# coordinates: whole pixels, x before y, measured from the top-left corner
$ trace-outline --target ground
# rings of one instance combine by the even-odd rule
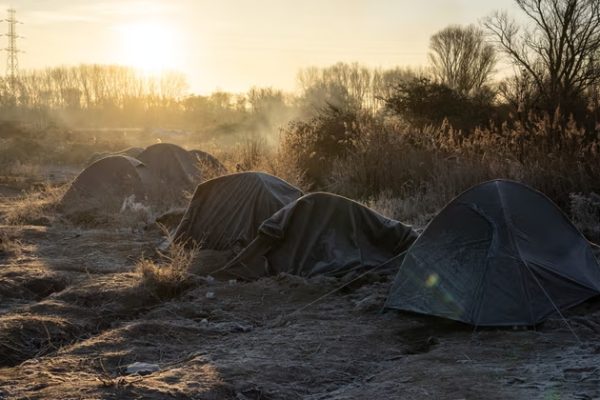
[[[390,284],[390,276],[370,274],[334,292],[348,281],[324,277],[309,280],[287,275],[261,279],[253,282],[221,281],[199,276],[191,277],[184,291],[172,298],[160,298],[146,288],[134,266],[142,256],[153,256],[163,237],[159,229],[85,228],[54,220],[40,219],[37,225],[0,225],[0,399],[361,399],[365,398],[440,399],[590,399],[600,397],[600,301],[591,301],[567,313],[565,321],[556,316],[534,330],[478,329],[445,320],[393,312],[380,312]],[[6,182],[0,185],[0,214],[10,212],[23,183]],[[126,367],[136,361],[158,364],[160,371],[142,376],[126,374]]]

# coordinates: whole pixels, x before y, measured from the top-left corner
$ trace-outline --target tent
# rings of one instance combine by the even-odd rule
[[[389,219],[350,199],[329,193],[312,193],[302,197],[278,211],[260,226],[258,238],[230,263],[230,267],[237,270],[232,272],[246,278],[251,278],[266,274],[276,274],[282,272],[308,277],[319,275],[342,275],[354,270],[377,267],[406,250],[418,235],[412,228],[397,221]]]
[[[276,177],[265,173],[255,172],[245,172],[223,176],[210,180],[198,185],[191,201],[174,235],[176,241],[188,243],[194,243],[208,249],[225,250],[237,246],[243,247],[253,240],[261,223],[282,207],[300,197],[302,193],[299,189]]]
[[[90,158],[87,163],[88,166],[95,162],[103,158],[110,156],[116,156],[118,155],[131,157],[135,158],[145,150],[140,147],[131,147],[115,152],[102,152],[94,153]]]
[[[429,225],[409,250],[402,262],[386,302],[386,307],[448,318],[479,326],[533,326],[555,312],[578,304],[600,293],[600,268],[587,241],[561,211],[543,194],[517,182],[496,180],[472,187],[449,203]]]
[[[153,198],[158,202],[173,204],[183,201],[182,193],[186,191],[192,191],[197,184],[201,182],[202,175],[194,156],[187,151],[177,145],[166,143],[160,143],[148,147],[143,152],[138,155],[137,159],[143,162],[153,174],[157,185],[152,190]]]
[[[189,150],[189,152],[194,158],[199,165],[204,178],[208,176],[213,177],[224,175],[228,172],[226,168],[217,158],[210,154],[206,152],[199,150]]]
[[[148,187],[153,186],[153,178],[147,167],[140,161],[130,157],[122,156],[108,156],[97,161],[82,171],[73,182],[61,200],[62,210],[68,213],[79,211],[100,210],[108,212],[118,212],[126,199],[135,196],[135,202],[145,202],[148,198]]]

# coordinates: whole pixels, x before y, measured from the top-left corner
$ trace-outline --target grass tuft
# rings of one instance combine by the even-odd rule
[[[140,259],[136,265],[136,271],[140,276],[142,289],[150,293],[154,297],[160,300],[166,300],[177,296],[192,286],[193,281],[189,272],[192,265],[197,256],[198,252],[196,248],[186,248],[183,244],[173,243],[166,254],[160,253],[160,260],[156,261],[151,259],[145,258]]]

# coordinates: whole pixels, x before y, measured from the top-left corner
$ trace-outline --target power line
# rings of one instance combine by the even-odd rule
[[[11,85],[13,85],[18,75],[19,67],[18,54],[23,52],[18,47],[17,40],[24,37],[17,35],[17,30],[16,28],[17,24],[22,24],[22,22],[16,19],[16,10],[12,8],[7,9],[8,18],[3,21],[8,23],[8,30],[7,34],[3,34],[8,38],[8,46],[3,50],[7,52],[7,57],[6,74]]]

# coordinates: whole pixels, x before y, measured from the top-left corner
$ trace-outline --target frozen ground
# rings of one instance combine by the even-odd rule
[[[309,307],[305,306],[344,282],[325,278],[306,280],[291,276],[280,276],[252,282],[223,282],[194,278],[190,289],[170,301],[159,300],[140,286],[140,277],[132,269],[140,256],[152,254],[161,237],[159,230],[77,229],[67,225],[55,224],[51,226],[0,226],[4,239],[16,244],[0,253],[0,399],[349,399],[426,398],[449,399],[591,399],[600,397],[600,302],[589,302],[568,313],[568,322],[577,336],[557,317],[535,330],[479,330],[438,319],[380,311],[389,286],[389,277],[371,274]],[[135,362],[157,363],[161,370],[145,376],[127,375],[124,367]],[[0,199],[0,214],[11,207],[13,191],[8,188]]]

